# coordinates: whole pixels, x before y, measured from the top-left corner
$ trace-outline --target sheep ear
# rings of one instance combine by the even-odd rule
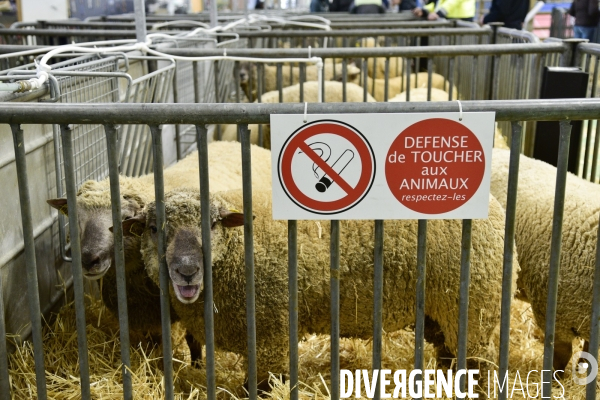
[[[52,207],[56,209],[60,212],[65,215],[68,215],[67,200],[66,198],[59,198],[55,199],[49,199],[45,201]]]
[[[222,225],[229,228],[234,227],[242,226],[244,223],[244,214],[236,210],[220,209],[219,211]]]
[[[146,217],[143,213],[132,218],[127,219],[122,222],[123,236],[136,237],[141,237],[146,226]],[[113,231],[112,226],[109,230]]]

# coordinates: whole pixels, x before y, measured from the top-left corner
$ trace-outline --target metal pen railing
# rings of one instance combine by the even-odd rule
[[[268,123],[271,114],[303,114],[303,104],[252,104],[241,107],[230,104],[181,104],[176,106],[167,104],[132,104],[110,105],[61,104],[21,105],[8,104],[0,110],[0,123],[11,123],[20,171],[19,180],[25,237],[32,232],[30,202],[28,196],[29,189],[24,172],[26,161],[19,145],[21,138],[19,124],[55,123],[63,126],[61,135],[66,145],[65,159],[71,159],[68,153],[69,131],[65,126],[84,122],[92,124],[148,124],[152,133],[158,226],[162,226],[165,218],[162,167],[161,163],[162,145],[158,124],[186,123],[198,126],[198,140],[200,172],[202,211],[207,217],[209,200],[207,152],[206,123],[237,123],[242,137],[242,164],[244,179],[244,187],[246,274],[249,279],[253,269],[251,200],[250,145],[246,123]],[[515,218],[520,122],[540,120],[561,120],[562,143],[558,156],[566,160],[570,120],[596,118],[600,110],[600,99],[579,99],[570,104],[555,100],[467,101],[462,104],[464,112],[495,111],[497,121],[513,121],[512,155],[509,167],[509,185],[505,237],[502,321],[503,338],[500,353],[501,360],[509,353],[506,333],[510,327],[506,314],[510,307],[512,251]],[[311,104],[310,113],[320,114],[428,112],[432,113],[457,111],[453,102],[439,103],[427,102],[408,105],[400,103],[353,104],[349,103]],[[339,366],[336,362],[339,318],[335,311],[338,291],[335,271],[339,268],[339,224],[333,221],[331,227],[332,368],[331,393],[334,398],[340,392],[335,376],[339,377]],[[168,311],[169,282],[165,263],[161,261],[161,286],[162,296],[165,385],[168,399],[173,397],[172,369]],[[558,170],[553,230],[551,271],[554,276],[558,274],[561,239],[564,187],[567,171],[563,161]],[[469,221],[465,220],[463,226],[461,260],[461,274],[460,319],[465,321],[469,263]],[[204,258],[207,275],[204,284],[206,315],[212,315],[211,263],[209,218],[203,219],[202,240],[205,247]],[[420,279],[417,288],[417,311],[424,300],[426,228],[427,221],[419,221],[418,250],[417,261]],[[555,322],[550,312],[547,319],[544,369],[551,369],[553,345],[552,338]],[[289,221],[290,237],[289,273],[291,277],[297,276],[297,250],[294,239],[297,235],[295,222]],[[416,325],[415,368],[422,366],[422,326],[425,316],[418,311]],[[75,184],[73,179],[67,179],[70,226],[77,227]],[[39,342],[35,349],[38,374],[38,398],[44,399],[43,348]],[[165,231],[163,227],[158,230],[159,258],[164,261]],[[116,185],[116,152],[110,150],[112,184]],[[596,260],[594,299],[599,295],[600,263]],[[214,352],[207,351],[208,376],[214,376]],[[379,222],[375,233],[379,239],[375,247],[376,256],[382,243],[383,224]],[[116,222],[119,216],[117,193],[113,191],[113,217]],[[252,287],[249,283],[247,294],[248,314],[253,311]],[[211,377],[207,382],[209,398],[215,398],[216,388]],[[595,380],[588,385],[588,400],[595,399]],[[549,306],[556,305],[557,291],[551,290],[548,296]],[[250,397],[255,398],[255,377],[250,373]],[[256,348],[256,339],[249,335],[248,349],[250,353]],[[466,353],[460,349],[458,365],[466,365]],[[29,281],[29,293],[37,292],[37,283],[33,279]],[[213,336],[210,324],[206,324],[206,336],[209,341]],[[115,229],[115,243],[122,242],[122,233]],[[28,268],[35,272],[35,257],[28,260]],[[31,235],[26,244],[28,251],[33,252],[33,241]],[[374,318],[381,312],[380,303],[375,301]],[[291,299],[295,298],[297,288],[290,282]],[[249,357],[249,372],[256,368],[255,360]],[[34,337],[41,334],[41,325],[34,326]],[[600,304],[596,302],[593,307],[593,315],[598,315]],[[551,386],[544,384],[544,393],[551,395]],[[120,300],[125,297],[124,288],[118,287]],[[67,163],[68,174],[73,175],[74,167]],[[460,329],[465,336],[467,328],[463,322]],[[290,327],[297,337],[297,327],[292,323]],[[374,369],[377,365],[377,351],[374,351]],[[592,326],[592,336],[597,333],[597,324]],[[0,362],[0,377],[6,374]],[[297,341],[289,345],[297,352]],[[381,332],[374,332],[380,344]],[[503,397],[507,396],[509,387],[505,387]],[[72,237],[77,238],[77,232],[72,230]],[[39,310],[33,310],[32,315],[39,315]],[[376,285],[381,285],[380,278],[376,278]],[[75,258],[79,249],[73,247]],[[293,356],[290,362],[298,363]],[[254,316],[248,315],[250,323]],[[291,381],[292,387],[298,382]]]

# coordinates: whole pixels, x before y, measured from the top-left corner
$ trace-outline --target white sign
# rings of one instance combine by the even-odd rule
[[[273,183],[273,219],[468,219],[487,218],[495,113],[480,113],[463,113],[460,122],[458,113],[421,114],[371,114],[309,115],[305,124],[303,115],[271,115],[271,140]]]

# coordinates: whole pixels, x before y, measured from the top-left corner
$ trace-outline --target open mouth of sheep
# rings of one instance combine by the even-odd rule
[[[199,291],[199,285],[175,285],[177,291],[179,292],[180,296],[184,299],[190,300],[195,298]]]
[[[88,272],[84,273],[84,277],[87,279],[92,280],[96,280],[102,278],[108,270],[108,268],[98,272]]]

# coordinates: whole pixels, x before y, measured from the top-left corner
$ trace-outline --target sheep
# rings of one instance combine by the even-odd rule
[[[374,79],[368,76],[367,75],[366,83],[368,92],[374,97],[376,101],[385,101],[385,79]],[[407,84],[406,76],[400,76],[388,79],[388,99],[392,98],[406,90]],[[410,82],[411,87],[426,88],[428,84],[428,72],[420,72],[417,74],[411,74]],[[449,91],[449,84],[443,76],[436,73],[432,73],[432,83],[430,87]],[[360,74],[348,74],[348,82],[356,83],[358,84],[360,80]],[[452,93],[456,93],[455,87]]]
[[[343,102],[342,83],[331,81],[324,82],[325,88],[325,93],[324,102]],[[364,89],[361,87],[352,83],[347,83],[346,88],[346,102],[362,102],[364,97]],[[309,103],[318,102],[318,82],[305,82],[303,86],[304,101]],[[296,84],[282,89],[283,103],[292,103],[300,101],[300,85]],[[238,138],[236,125],[223,125],[221,140],[226,141],[237,141]],[[279,90],[266,93],[261,96],[262,103],[279,103]],[[262,125],[263,139],[264,147],[270,148],[270,125]],[[251,143],[258,144],[258,124],[250,124],[249,128],[251,131]],[[375,102],[375,100],[371,95],[367,94],[367,102]]]
[[[410,90],[410,101],[420,102],[427,101],[427,93],[428,89],[425,87],[421,87],[419,88],[415,88]],[[431,87],[431,96],[430,101],[449,101],[450,98],[449,93],[441,89]],[[390,102],[406,102],[407,92],[405,91],[388,100]],[[456,92],[453,92],[452,100],[456,100]]]
[[[109,179],[100,182],[88,181],[83,184],[77,194],[78,218],[80,229],[83,274],[85,278],[93,280],[105,277],[105,282],[102,286],[102,298],[109,311],[117,316],[118,310],[116,283],[116,269],[111,267],[114,263],[114,246],[113,235],[109,230],[112,225],[111,203]],[[129,313],[130,330],[135,334],[148,332],[155,340],[161,336],[159,289],[144,273],[145,267],[140,254],[140,243],[139,238],[128,236],[124,238],[125,267],[128,309],[136,311]],[[240,145],[235,143],[216,142],[209,144],[210,188],[216,190],[242,188],[241,174]],[[153,174],[137,178],[119,177],[123,219],[132,218],[155,196]],[[199,188],[198,156],[196,152],[164,171],[164,179],[165,191],[183,185]],[[270,163],[270,152],[252,145],[252,170],[255,181],[269,188],[271,184]],[[48,200],[49,205],[66,213],[66,198]],[[188,337],[193,359],[197,358],[200,350],[193,348]],[[177,321],[177,316],[173,313],[172,322]]]
[[[600,186],[582,179],[570,173],[567,176],[559,283],[558,289],[554,355],[554,370],[564,370],[572,355],[572,340],[577,336],[589,341],[592,304],[593,278],[600,207]],[[518,260],[522,268],[518,283],[531,303],[535,319],[542,330],[545,325],[550,253],[557,168],[551,165],[522,155],[520,157],[516,214],[516,242],[519,253]],[[510,150],[493,149],[491,191],[498,199],[506,207],[508,173]]]
[[[369,58],[367,61],[368,76],[372,78],[381,79],[385,79],[385,67],[386,57],[377,57],[375,58]],[[403,59],[400,57],[389,57],[389,63],[388,78],[392,78],[402,76],[404,69]]]
[[[239,68],[240,86],[248,98],[256,98],[257,82],[257,70],[253,63],[241,62]],[[277,82],[277,66],[264,65],[264,70],[263,93],[273,91],[278,89]],[[298,84],[300,81],[300,67],[296,67],[282,66],[282,87]],[[341,63],[334,64],[330,61],[324,63],[322,74],[324,81],[332,80],[342,75],[343,68]],[[305,66],[305,82],[318,81],[318,68],[313,63]],[[361,70],[351,63],[347,67],[347,71],[348,75],[358,74]],[[252,88],[249,87],[250,75],[252,73]]]
[[[271,192],[267,190],[253,191],[254,235],[254,253],[256,297],[257,371],[259,381],[267,379],[268,372],[278,373],[286,371],[288,345],[287,222],[271,220]],[[234,228],[243,224],[241,190],[211,194],[210,203],[214,303],[218,312],[214,314],[215,345],[218,349],[247,355],[243,229]],[[202,291],[203,279],[200,219],[200,196],[197,190],[181,188],[165,195],[166,223],[166,261],[172,283],[169,288],[172,304],[183,324],[200,341],[204,342],[203,303],[196,302]],[[489,201],[489,219],[473,220],[471,263],[471,280],[469,314],[468,353],[473,355],[487,345],[493,330],[499,321],[502,275],[504,231],[504,211],[491,195]],[[372,332],[373,294],[373,221],[341,221],[342,239],[340,245],[340,334],[344,337],[369,338]],[[443,333],[445,346],[456,355],[458,336],[458,312],[461,248],[461,220],[432,220],[428,223],[426,315],[433,324],[437,323]],[[298,221],[299,333],[329,333],[330,221]],[[398,330],[414,322],[417,238],[417,221],[397,220],[385,222],[384,256],[383,329],[388,332]],[[158,283],[157,229],[154,203],[150,203],[140,215],[123,223],[124,232],[143,231],[141,250],[150,278]],[[513,281],[519,268],[515,265]]]

